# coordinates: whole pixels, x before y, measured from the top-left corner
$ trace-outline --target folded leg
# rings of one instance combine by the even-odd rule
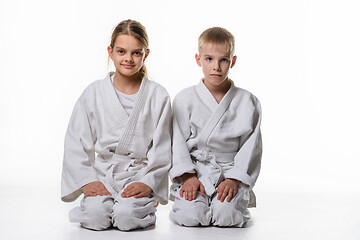
[[[217,193],[212,199],[210,207],[212,211],[212,224],[215,226],[226,226],[243,227],[246,222],[250,219],[250,213],[247,208],[249,203],[249,192],[243,188],[239,188],[236,196],[229,202],[225,199],[224,202],[217,200]]]
[[[126,231],[139,228],[145,228],[151,225],[155,224],[156,220],[155,211],[156,213],[156,206],[157,202],[155,198],[151,196],[147,197],[137,198],[132,197],[128,198],[122,198],[119,193],[115,199],[115,203],[113,209],[113,225],[121,230]]]
[[[209,198],[207,195],[203,196],[198,192],[196,199],[191,201],[186,200],[179,195],[179,189],[175,190],[171,190],[173,195],[175,196],[175,201],[169,216],[171,220],[175,223],[179,225],[188,226],[207,226],[210,224],[211,216],[211,212],[209,206]]]
[[[96,230],[102,230],[107,228],[111,226],[112,222],[112,210],[114,203],[112,196],[97,196],[95,197],[84,197],[81,202],[80,207],[77,207],[71,210],[69,214],[69,218],[71,222],[80,222],[81,226],[89,229]]]

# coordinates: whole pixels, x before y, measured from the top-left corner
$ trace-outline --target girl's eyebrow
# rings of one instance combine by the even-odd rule
[[[115,47],[116,50],[120,50],[118,49],[123,50],[127,50],[121,47]],[[136,50],[131,50],[134,51],[141,51],[144,49],[134,49]]]

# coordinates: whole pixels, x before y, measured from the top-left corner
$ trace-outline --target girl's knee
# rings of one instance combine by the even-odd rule
[[[123,231],[127,231],[138,228],[144,228],[149,226],[155,224],[156,218],[155,214],[156,210],[155,206],[157,201],[153,198],[142,198],[138,199],[132,198],[120,198],[122,199],[117,199],[113,208],[113,225]]]
[[[80,210],[82,211],[76,214],[80,215],[79,220],[78,220],[83,227],[95,230],[104,230],[112,225],[112,214],[113,200],[109,197],[98,196],[96,197],[88,197],[84,198],[81,204]]]

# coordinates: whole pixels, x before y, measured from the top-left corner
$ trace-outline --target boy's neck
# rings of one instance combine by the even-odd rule
[[[219,85],[212,85],[207,83],[207,81],[204,81],[204,78],[202,81],[206,87],[210,92],[213,96],[217,102],[217,103],[221,103],[220,102],[230,88],[231,86],[231,81],[228,77],[227,80],[223,82]]]
[[[132,76],[127,76],[119,74],[121,73],[115,72],[114,78],[113,81],[114,87],[119,91],[125,94],[130,95],[134,94],[138,92],[141,84],[142,79],[140,76],[140,74],[136,74]]]

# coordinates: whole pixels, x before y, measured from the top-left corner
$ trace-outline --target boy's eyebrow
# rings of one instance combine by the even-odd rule
[[[228,55],[224,55],[224,56],[219,57],[221,58],[230,58],[230,56]],[[214,57],[211,55],[206,54],[206,55],[203,56],[205,57]]]

